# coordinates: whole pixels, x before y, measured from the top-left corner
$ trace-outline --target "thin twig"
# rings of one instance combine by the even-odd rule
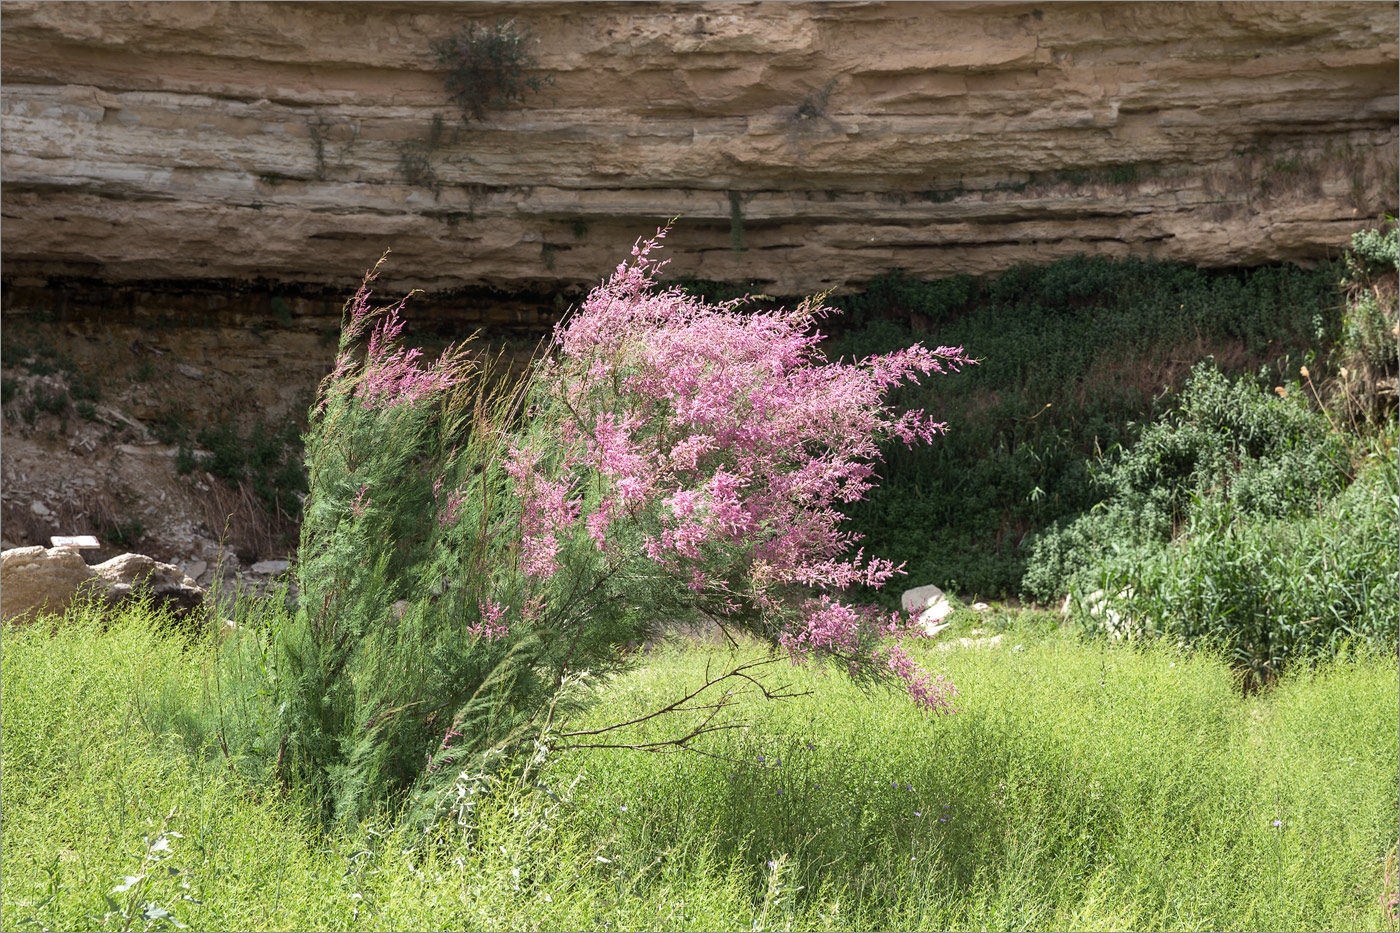
[[[797,693],[777,692],[783,689],[771,690],[744,672],[774,663],[780,659],[770,658],[745,663],[717,677],[707,676],[705,682],[690,692],[668,704],[642,716],[599,728],[557,733],[557,738],[564,739],[599,735],[646,722],[668,713],[709,711],[709,715],[682,738],[650,743],[603,745],[569,744],[570,748],[596,747],[649,748],[664,746],[680,746],[707,732],[728,728],[738,728],[739,724],[713,726],[709,725],[717,714],[732,704],[732,693],[712,703],[693,706],[686,705],[705,691],[732,677],[748,680],[769,700],[786,699],[807,695],[808,691]]]

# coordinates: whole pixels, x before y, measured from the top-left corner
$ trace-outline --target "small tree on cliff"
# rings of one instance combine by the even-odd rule
[[[832,664],[859,680],[901,682],[920,707],[947,711],[954,687],[919,670],[903,647],[909,624],[843,603],[839,591],[854,583],[880,586],[899,568],[852,550],[855,536],[841,531],[836,502],[859,500],[871,487],[880,441],[927,442],[945,428],[919,412],[895,414],[882,401],[890,386],[967,363],[961,348],[914,348],[853,363],[831,362],[818,349],[819,302],[772,313],[742,313],[737,302],[714,306],[656,284],[661,230],[557,328],[546,355],[510,390],[478,359],[454,349],[426,369],[400,342],[402,304],[372,310],[369,276],[347,307],[339,354],[312,413],[307,452],[309,480],[298,571],[300,610],[276,635],[279,776],[317,789],[330,817],[352,820],[395,793],[417,788],[423,800],[439,800],[492,750],[539,731],[556,711],[585,694],[571,689],[583,671],[602,676],[626,667],[622,646],[653,636],[663,621],[699,615],[766,643],[794,661]],[[547,741],[558,747],[599,741],[555,730]],[[675,740],[682,743],[710,726],[701,725]]]
[[[445,86],[460,109],[463,121],[482,120],[489,109],[502,109],[525,101],[527,94],[537,92],[552,81],[552,77],[529,74],[538,66],[530,47],[533,39],[528,30],[518,28],[513,20],[490,27],[468,24],[452,35],[434,43],[432,49],[438,65],[446,69]]]

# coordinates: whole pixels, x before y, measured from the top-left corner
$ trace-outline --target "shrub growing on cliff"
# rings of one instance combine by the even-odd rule
[[[527,93],[540,91],[551,79],[527,74],[538,65],[529,47],[532,39],[528,30],[518,28],[513,20],[487,28],[471,22],[451,36],[434,43],[432,47],[437,63],[448,71],[445,80],[447,89],[460,109],[464,121],[484,119],[487,110],[505,108],[525,100]]]
[[[945,427],[920,412],[894,413],[883,402],[890,386],[965,363],[961,349],[912,347],[852,364],[828,362],[817,348],[821,305],[810,301],[791,311],[743,314],[734,302],[716,307],[654,285],[661,234],[643,245],[564,323],[528,378],[512,390],[459,348],[425,369],[399,341],[402,305],[374,310],[367,282],[348,305],[340,352],[312,413],[307,453],[310,487],[301,535],[298,615],[273,633],[277,742],[264,747],[281,779],[313,788],[331,817],[354,820],[396,793],[417,788],[420,802],[461,813],[471,802],[469,774],[480,774],[495,752],[528,734],[557,746],[595,740],[547,730],[558,705],[580,700],[587,684],[626,665],[623,647],[651,637],[666,620],[705,616],[732,632],[753,635],[797,661],[831,663],[859,680],[900,682],[927,711],[947,710],[953,687],[917,668],[900,642],[911,630],[898,615],[880,617],[838,599],[851,584],[878,586],[898,571],[890,562],[849,553],[855,537],[840,530],[835,503],[858,500],[871,488],[880,441],[928,442]],[[688,708],[717,712],[724,700]]]

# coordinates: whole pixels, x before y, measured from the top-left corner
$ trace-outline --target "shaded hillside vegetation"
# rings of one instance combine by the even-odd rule
[[[887,449],[883,483],[868,500],[849,509],[853,525],[873,552],[908,562],[909,580],[989,596],[1020,595],[1036,533],[1092,508],[1109,493],[1096,479],[1096,458],[1132,443],[1143,427],[1176,405],[1175,392],[1196,363],[1209,358],[1226,375],[1249,374],[1270,388],[1325,356],[1344,326],[1343,268],[1339,262],[1307,270],[1290,265],[1243,270],[1201,270],[1175,263],[1078,257],[1039,267],[1020,266],[983,281],[962,277],[922,283],[896,271],[870,282],[863,294],[835,301],[846,310],[829,353],[861,356],[922,340],[964,346],[981,364],[953,378],[900,389],[899,403],[932,411],[949,424],[948,435],[929,447],[909,451],[896,444]],[[1053,586],[1035,591],[1045,599]]]

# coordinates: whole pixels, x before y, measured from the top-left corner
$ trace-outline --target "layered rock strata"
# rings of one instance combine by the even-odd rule
[[[986,272],[1078,253],[1151,256],[1214,266],[1325,258],[1397,201],[1397,16],[1395,3],[1060,4],[778,3],[366,3],[356,4],[7,2],[0,9],[0,127],[3,131],[3,272],[10,287],[35,288],[63,278],[105,282],[264,281],[347,289],[387,246],[395,250],[385,283],[397,288],[576,288],[598,281],[635,237],[678,215],[669,250],[675,273],[757,285],[779,295],[846,286],[898,266],[920,277]],[[467,24],[511,20],[531,33],[538,75],[553,82],[521,105],[465,126],[448,98],[431,43]]]

